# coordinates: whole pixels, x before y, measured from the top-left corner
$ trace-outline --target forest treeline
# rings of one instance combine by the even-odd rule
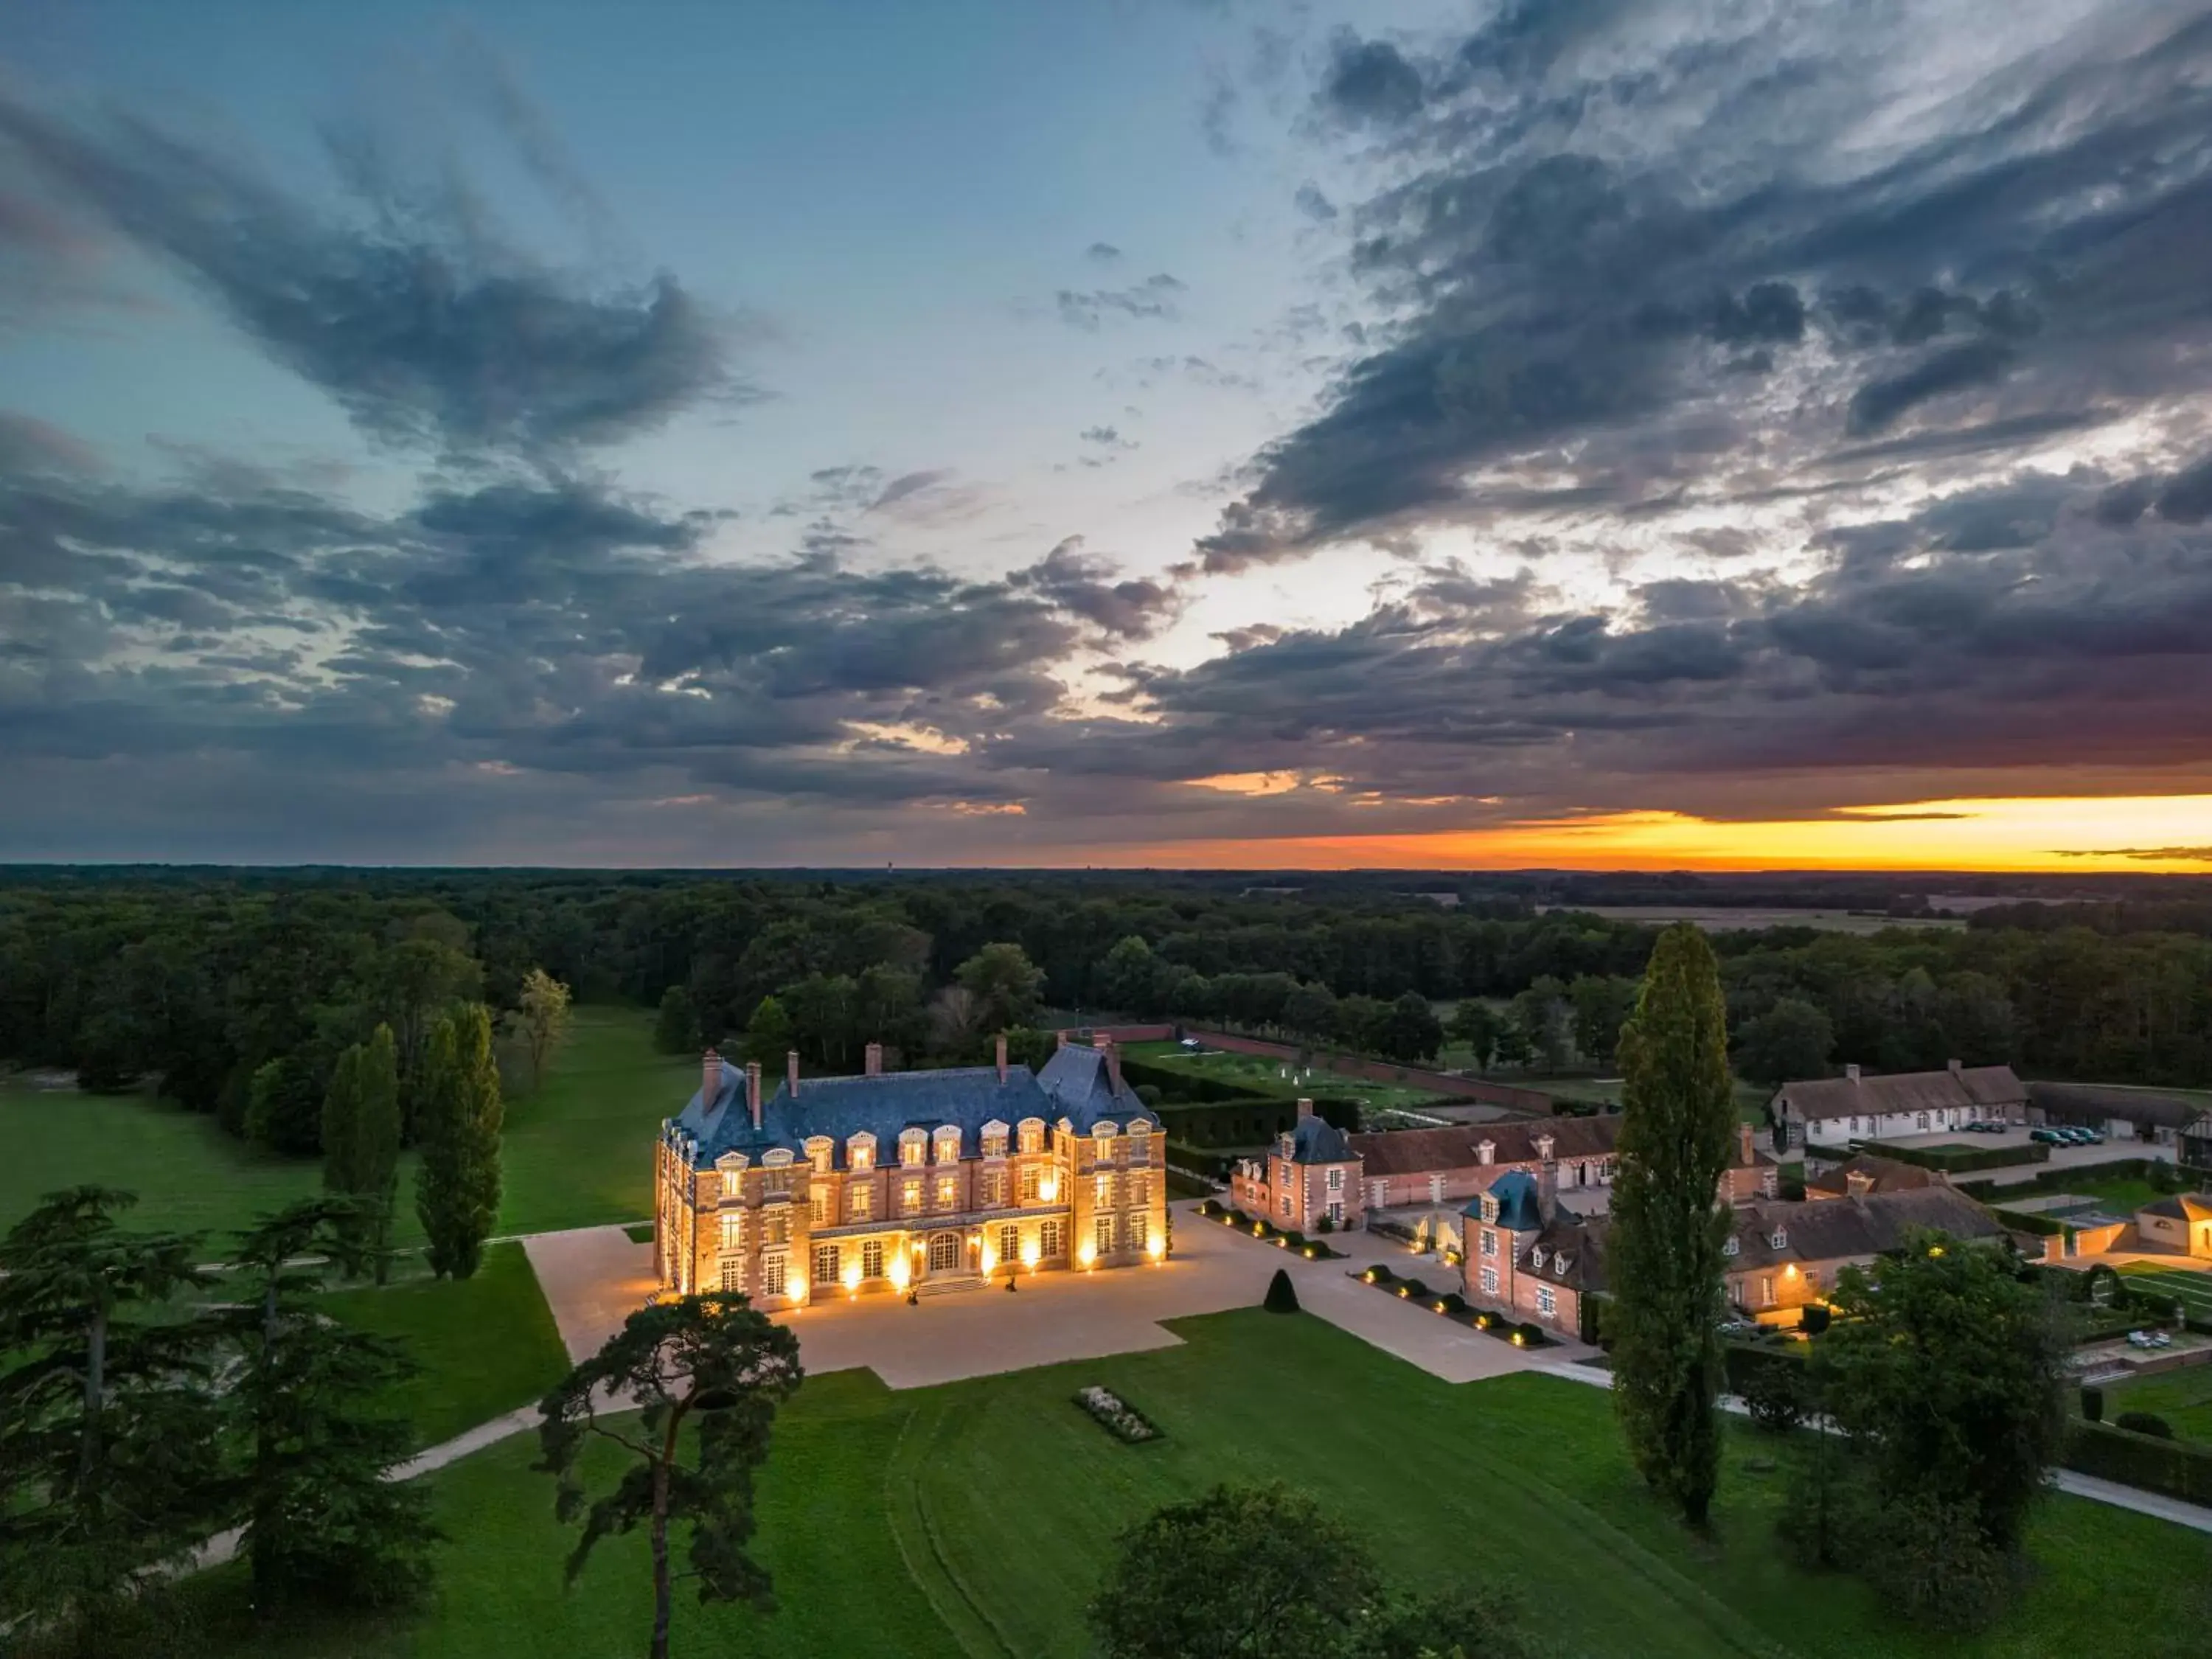
[[[280,1149],[309,1152],[337,1057],[384,1024],[397,1042],[404,1115],[431,1027],[457,1002],[512,1012],[533,968],[590,1000],[660,1008],[665,1042],[788,1041],[818,1066],[857,1069],[866,1041],[886,1040],[916,1064],[964,1058],[1000,1019],[1020,1024],[1040,1007],[1219,1021],[1416,1058],[1437,1036],[1411,1005],[1491,1002],[1522,1026],[1556,1019],[1561,1043],[1500,1042],[1490,1058],[1557,1061],[1562,1047],[1606,1066],[1625,981],[1642,973],[1656,928],[1583,912],[1536,908],[1529,896],[1470,888],[1454,906],[1368,882],[1285,891],[1173,875],[994,874],[848,878],[479,872],[14,872],[0,880],[0,1063],[74,1068],[95,1089],[152,1079],[182,1104]],[[1892,929],[1863,936],[1787,926],[1717,937],[1739,1071],[1760,1080],[1853,1062],[1883,1070],[2008,1060],[2037,1075],[2179,1085],[2212,1083],[2212,903],[2187,895],[2074,905],[2029,903],[1982,909],[1965,929]]]

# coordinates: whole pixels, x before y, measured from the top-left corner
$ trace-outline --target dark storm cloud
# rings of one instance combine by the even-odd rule
[[[1086,257],[1096,262],[1105,264],[1118,262],[1122,256],[1121,249],[1113,244],[1101,240],[1093,242],[1086,251]]]
[[[1106,635],[1126,639],[1142,639],[1157,632],[1179,612],[1180,602],[1173,588],[1149,579],[1124,578],[1110,562],[1085,552],[1080,537],[1071,537],[1054,546],[1043,560],[1008,577],[1014,589],[1036,592],[1062,610],[1093,623]]]
[[[1618,503],[1776,488],[1794,468],[1968,467],[2195,391],[2193,367],[2212,346],[2212,17],[2197,6],[2079,7],[2061,29],[2045,11],[2031,26],[2001,6],[1893,1],[1869,9],[1740,9],[1669,0],[1656,6],[1511,4],[1460,46],[1425,53],[1343,37],[1316,82],[1325,107],[1390,128],[1378,186],[1345,210],[1352,267],[1394,321],[1333,380],[1319,412],[1255,458],[1256,482],[1196,550],[1217,573],[1431,523],[1489,524],[1512,507],[1513,469],[1529,465]],[[1868,149],[1856,141],[1892,98],[1922,100],[1895,122],[1911,139]],[[1940,96],[1895,72],[1903,62],[1981,64],[1936,80]],[[1744,387],[1771,382],[1785,391],[1750,404]]]
[[[723,334],[681,284],[665,274],[631,289],[597,289],[501,244],[474,220],[474,204],[410,201],[383,173],[374,150],[352,143],[334,150],[343,186],[341,214],[289,195],[248,164],[120,110],[72,122],[0,91],[0,167],[11,167],[65,196],[143,250],[187,274],[270,356],[332,394],[362,431],[383,441],[464,453],[503,449],[534,452],[609,442],[651,429],[702,398],[733,393]]]
[[[1486,583],[1447,569],[1341,630],[1231,633],[1230,654],[1183,671],[1148,671],[1132,682],[1153,724],[1097,726],[1086,733],[1085,768],[1156,780],[1280,768],[1326,771],[1399,799],[1473,791],[1570,805],[1709,805],[1732,777],[1772,771],[1832,775],[1841,795],[1905,773],[1945,775],[1966,793],[1976,772],[2124,769],[2212,789],[2212,532],[2151,515],[2114,522],[2100,477],[2028,475],[1831,538],[1839,556],[1807,582],[1668,578],[1644,585],[1620,611],[1559,611],[1529,574]]]

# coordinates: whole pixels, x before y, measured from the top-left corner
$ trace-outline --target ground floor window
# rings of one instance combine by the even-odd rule
[[[781,1249],[769,1249],[763,1253],[762,1287],[763,1295],[781,1296],[789,1293],[787,1254]]]
[[[1095,1217],[1095,1243],[1097,1253],[1103,1255],[1113,1250],[1115,1236],[1114,1218],[1109,1214],[1101,1214]]]
[[[1480,1283],[1482,1292],[1486,1295],[1494,1296],[1498,1295],[1499,1280],[1498,1270],[1493,1267],[1484,1267],[1480,1271]]]
[[[1129,1249],[1140,1251],[1146,1248],[1149,1241],[1148,1217],[1142,1212],[1135,1212],[1129,1217],[1127,1236]]]
[[[1287,1218],[1292,1214],[1292,1195],[1287,1189],[1281,1194],[1279,1203],[1280,1214]]]
[[[742,1257],[736,1255],[724,1255],[720,1262],[720,1288],[726,1295],[742,1292],[744,1274]]]
[[[951,1232],[941,1232],[932,1237],[928,1249],[928,1266],[933,1272],[945,1272],[954,1270],[959,1266],[960,1250],[960,1236]]]
[[[1042,1256],[1046,1259],[1058,1258],[1064,1254],[1063,1223],[1055,1219],[1043,1222],[1040,1229],[1040,1248]]]
[[[862,1269],[864,1276],[868,1279],[879,1279],[884,1276],[885,1269],[884,1245],[881,1240],[871,1239],[862,1244]]]
[[[813,1252],[813,1282],[818,1285],[834,1285],[838,1282],[842,1271],[842,1250],[838,1245],[831,1243],[815,1246]]]
[[[1004,1224],[999,1230],[998,1255],[1002,1261],[1011,1264],[1018,1259],[1019,1252],[1019,1228],[1013,1224]]]
[[[1328,1206],[1328,1213],[1333,1224],[1340,1224],[1344,1219],[1344,1206],[1341,1198],[1331,1200]]]
[[[1762,1276],[1759,1281],[1759,1299],[1762,1306],[1772,1306],[1775,1301],[1774,1281],[1771,1276]]]
[[[1536,1294],[1536,1304],[1539,1313],[1547,1318],[1555,1316],[1557,1312],[1557,1300],[1555,1293],[1551,1286],[1539,1286]]]

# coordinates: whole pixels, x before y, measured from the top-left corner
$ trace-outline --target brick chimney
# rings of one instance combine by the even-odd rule
[[[1948,1060],[1948,1070],[1955,1076],[1962,1072],[1962,1061],[1955,1057]]]
[[[1007,1082],[1009,1069],[1008,1037],[1002,1032],[997,1036],[995,1042],[995,1065],[999,1082],[1002,1086]]]
[[[1111,1036],[1102,1034],[1096,1038],[1096,1044],[1104,1057],[1105,1066],[1114,1090],[1117,1091],[1123,1086],[1119,1051]]]
[[[1538,1171],[1538,1207],[1540,1219],[1547,1224],[1557,1217],[1558,1163],[1556,1159],[1547,1157],[1540,1163]]]
[[[1055,1032],[1056,1042],[1055,1045],[1056,1048],[1065,1048],[1069,1044],[1069,1033],[1066,1028],[1060,1028]]]
[[[1861,1066],[1855,1062],[1845,1065],[1844,1073],[1846,1079],[1856,1084],[1861,1080]]]
[[[1297,1101],[1297,1115],[1301,1121],[1311,1117],[1314,1114],[1314,1102],[1310,1098],[1300,1097]]]
[[[787,1050],[787,1082],[788,1093],[795,1098],[799,1091],[799,1055],[797,1050]]]
[[[874,1076],[881,1074],[883,1068],[884,1046],[878,1042],[870,1042],[865,1047],[865,1075]]]
[[[720,1057],[716,1048],[710,1047],[704,1051],[702,1064],[702,1104],[703,1112],[710,1113],[714,1110],[720,1083]]]
[[[1753,1127],[1747,1123],[1739,1123],[1739,1164],[1746,1168],[1753,1167],[1755,1163]]]
[[[762,1069],[757,1060],[747,1061],[746,1069],[747,1101],[752,1126],[757,1132],[762,1126],[763,1103],[762,1097]]]

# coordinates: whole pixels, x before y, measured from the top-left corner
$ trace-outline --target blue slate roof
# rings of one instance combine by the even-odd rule
[[[745,1073],[726,1061],[720,1062],[719,1085],[710,1103],[696,1091],[674,1123],[695,1142],[694,1167],[705,1168],[730,1151],[755,1157],[779,1146],[803,1157],[807,1139],[825,1135],[838,1144],[837,1160],[842,1165],[845,1141],[856,1133],[875,1134],[880,1158],[905,1128],[960,1127],[963,1156],[977,1156],[981,1126],[994,1120],[1013,1127],[1024,1119],[1068,1120],[1077,1133],[1087,1133],[1101,1118],[1122,1122],[1135,1115],[1152,1116],[1126,1083],[1116,1091],[1101,1054],[1085,1046],[1069,1044],[1036,1073],[1025,1066],[1011,1066],[1002,1084],[994,1066],[804,1079],[795,1097],[783,1080],[763,1103],[761,1128],[753,1128],[745,1098]]]
[[[1498,1201],[1498,1214],[1496,1224],[1513,1231],[1538,1231],[1543,1227],[1539,1188],[1535,1179],[1524,1171],[1512,1170],[1491,1184],[1486,1193]],[[1464,1206],[1462,1213],[1480,1219],[1483,1210],[1480,1197]]]
[[[1354,1158],[1345,1133],[1316,1114],[1300,1118],[1291,1133],[1292,1141],[1291,1163],[1303,1164],[1351,1162]]]

